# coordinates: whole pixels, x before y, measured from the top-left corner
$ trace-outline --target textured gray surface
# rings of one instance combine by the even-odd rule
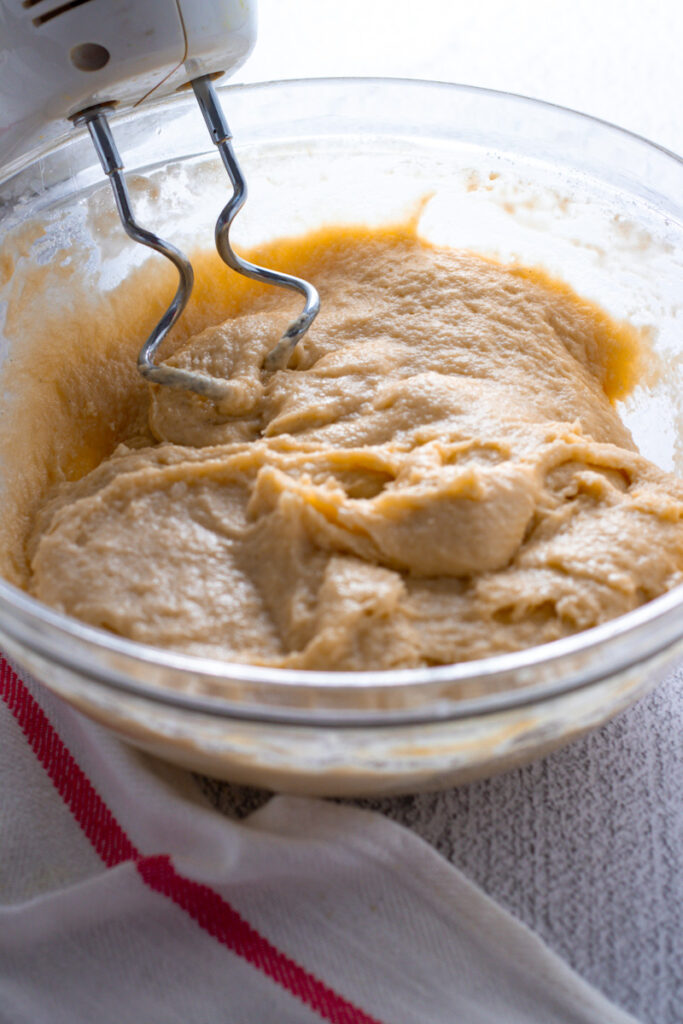
[[[647,697],[596,732],[527,767],[441,793],[354,802],[384,814],[416,832],[508,910],[535,930],[558,954],[613,1001],[647,1024],[682,1024],[683,1013],[683,670],[679,670]],[[263,804],[269,794],[200,778],[198,783],[214,805],[228,815],[242,817]]]

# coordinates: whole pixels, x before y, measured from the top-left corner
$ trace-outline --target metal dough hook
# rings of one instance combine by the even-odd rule
[[[177,321],[188,303],[194,282],[192,266],[182,252],[170,243],[136,224],[120,158],[107,118],[108,105],[98,105],[85,110],[71,118],[75,123],[86,125],[105,173],[110,181],[120,219],[127,234],[134,240],[162,254],[174,264],[179,274],[179,284],[171,303],[141,348],[138,358],[138,369],[146,380],[173,388],[192,391],[214,401],[230,398],[231,382],[200,372],[155,363],[154,358],[160,344]],[[231,145],[231,134],[209,75],[190,81],[212,138],[218,148],[233,187],[233,194],[219,216],[215,228],[216,247],[223,261],[236,272],[259,281],[297,291],[305,297],[305,309],[289,326],[277,344],[264,358],[264,369],[272,371],[286,367],[296,345],[306,332],[320,309],[319,294],[313,285],[299,278],[252,264],[235,253],[230,244],[229,233],[233,220],[246,201],[246,184]]]
[[[297,277],[258,266],[245,260],[236,254],[230,244],[229,233],[233,220],[246,201],[247,195],[246,183],[236,159],[231,143],[232,135],[222,110],[210,76],[202,76],[190,81],[212,138],[218,149],[233,187],[233,195],[218,217],[215,230],[216,247],[223,261],[235,271],[256,280],[297,291],[305,297],[305,309],[289,326],[276,346],[269,352],[264,361],[265,369],[271,371],[285,367],[297,343],[307,331],[318,312],[320,304],[318,292],[311,284]]]

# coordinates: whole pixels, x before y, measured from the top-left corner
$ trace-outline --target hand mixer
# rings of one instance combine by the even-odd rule
[[[147,381],[193,391],[217,402],[230,398],[231,382],[207,374],[155,363],[154,358],[159,346],[186,307],[194,283],[191,263],[175,246],[136,224],[119,154],[107,119],[110,111],[135,107],[149,99],[166,95],[191,85],[212,139],[218,149],[234,191],[218,218],[215,230],[216,247],[223,261],[237,272],[266,283],[295,290],[304,296],[305,307],[263,361],[266,372],[286,367],[295,346],[308,329],[319,309],[317,289],[303,279],[252,264],[233,252],[229,236],[231,224],[246,200],[246,184],[231,144],[232,137],[212,80],[238,68],[247,57],[255,42],[255,0],[0,0],[0,150],[10,154],[34,144],[37,136],[54,137],[69,123],[87,127],[104,171],[110,181],[122,226],[132,239],[166,256],[178,269],[179,283],[172,301],[139,352],[138,368]]]

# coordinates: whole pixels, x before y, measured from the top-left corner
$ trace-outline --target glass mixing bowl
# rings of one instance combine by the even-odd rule
[[[678,157],[613,126],[560,108],[510,95],[455,85],[391,80],[309,80],[220,89],[250,188],[250,200],[235,226],[235,244],[243,246],[332,222],[380,224],[419,213],[419,231],[430,240],[546,268],[617,316],[653,329],[653,374],[620,408],[642,452],[668,471],[683,466],[681,279],[683,248],[683,164]],[[376,794],[442,787],[526,761],[597,725],[642,695],[683,651],[683,587],[599,628],[545,646],[474,662],[417,670],[359,673],[302,672],[268,669],[177,654],[130,642],[59,615],[6,582],[0,582],[0,644],[13,659],[56,693],[128,741],[167,759],[218,777],[295,792],[326,794]],[[22,342],[21,331],[9,329],[7,315],[18,270],[32,260],[49,276],[51,266],[78,258],[86,280],[104,292],[149,257],[123,236],[93,150],[85,136],[77,134],[27,166],[11,168],[0,186],[0,224],[6,273],[2,279],[0,361],[10,360]],[[226,199],[229,186],[191,95],[183,94],[112,120],[142,223],[187,248],[212,245],[213,222]],[[70,300],[58,284],[36,296],[31,312],[39,322],[47,295],[54,309]],[[21,403],[8,404],[3,397],[3,431],[31,430],[21,419]]]

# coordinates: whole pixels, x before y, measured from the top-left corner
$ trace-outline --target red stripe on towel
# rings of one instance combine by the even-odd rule
[[[210,887],[180,875],[175,869],[168,855],[144,856],[136,848],[72,755],[33,696],[4,659],[0,657],[0,694],[64,802],[106,866],[112,867],[125,861],[133,861],[143,881],[152,889],[170,899],[217,941],[258,969],[332,1024],[380,1024],[377,1020],[344,998],[272,944],[246,921],[232,906]]]

